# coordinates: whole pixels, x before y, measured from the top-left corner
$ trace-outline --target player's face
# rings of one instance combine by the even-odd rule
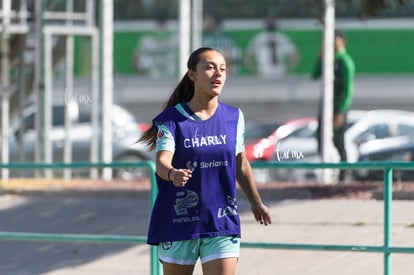
[[[345,46],[345,40],[343,38],[337,37],[334,40],[334,44],[335,52],[337,52]]]
[[[219,52],[213,51],[207,51],[202,53],[200,57],[200,61],[197,66],[195,72],[192,72],[192,78],[194,82],[196,90],[202,92],[206,93],[212,96],[215,96],[220,94],[226,80],[226,63],[224,58]]]

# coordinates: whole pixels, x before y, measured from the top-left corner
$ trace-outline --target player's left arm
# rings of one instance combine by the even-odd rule
[[[250,164],[244,152],[240,152],[236,157],[236,172],[237,180],[239,184],[250,204],[252,212],[255,218],[255,220],[261,224],[266,225],[271,224],[271,219],[270,212],[267,206],[263,202],[255,184],[252,169]]]
[[[344,58],[341,63],[343,67],[342,70],[343,75],[342,76],[344,81],[343,82],[343,101],[341,102],[340,111],[344,114],[350,107],[351,106],[354,94],[354,84],[355,70],[355,66],[351,58]]]
[[[244,193],[250,204],[252,213],[257,221],[262,224],[267,225],[271,223],[271,219],[269,210],[263,202],[259,193],[256,187],[252,169],[250,164],[246,156],[244,148],[244,144],[245,122],[243,113],[239,108],[239,117],[237,125],[236,157],[236,178],[239,185]]]

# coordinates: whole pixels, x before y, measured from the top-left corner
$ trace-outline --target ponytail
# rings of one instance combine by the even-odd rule
[[[163,106],[163,110],[176,105],[177,104],[183,101],[187,102],[188,101],[193,97],[194,93],[194,85],[193,81],[189,78],[187,73],[186,73],[176,87],[167,102],[165,102]]]
[[[193,97],[194,93],[194,84],[192,80],[188,77],[187,72],[178,84],[169,98],[163,105],[163,110],[173,106],[183,101],[189,101]],[[146,143],[151,151],[155,150],[157,134],[157,128],[153,125],[147,129],[137,141],[139,143]]]
[[[194,84],[192,80],[188,77],[188,73],[186,73],[173,91],[167,102],[163,103],[163,110],[174,106],[179,103],[184,101],[187,102],[193,97],[194,93]],[[144,132],[137,142],[140,143],[146,143],[151,151],[155,149],[156,145],[157,133],[157,128],[153,125]],[[202,47],[192,52],[187,63],[188,70],[196,71],[197,64],[198,64],[201,58],[201,54],[207,51],[218,51],[215,49],[206,47]]]

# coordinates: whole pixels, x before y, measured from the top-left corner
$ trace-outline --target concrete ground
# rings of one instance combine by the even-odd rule
[[[328,200],[290,200],[269,204],[272,212],[273,224],[266,227],[258,225],[254,222],[250,213],[246,213],[241,216],[244,242],[296,243],[309,244],[331,244],[381,246],[383,242],[383,202],[371,200],[346,200],[342,199]],[[340,252],[260,249],[254,248],[242,248],[237,270],[237,275],[253,275],[269,274],[300,275],[307,274],[330,275],[334,274],[371,275],[383,274],[383,253],[366,253],[358,251],[344,251]],[[46,273],[45,275],[81,275],[150,274],[150,255],[148,246],[137,246],[128,250],[93,261],[84,265],[61,269]],[[393,245],[398,246],[409,246],[414,247],[414,229],[412,225],[414,218],[414,201],[394,201],[393,206],[394,217],[393,230]],[[414,254],[392,254],[392,275],[410,275],[414,267]],[[199,263],[194,273],[196,275],[202,274]]]
[[[343,197],[318,199],[311,194],[312,190],[303,186],[295,190],[295,195],[290,192],[276,192],[270,188],[260,188],[263,198],[271,210],[273,223],[265,227],[256,223],[248,210],[249,206],[243,196],[238,197],[242,223],[242,242],[251,242],[344,245],[356,246],[354,251],[321,251],[276,249],[242,248],[236,275],[282,274],[287,275],[299,275],[307,274],[330,275],[334,274],[371,275],[384,274],[384,257],[382,253],[368,253],[363,251],[362,246],[382,246],[384,241],[384,202],[368,196]],[[113,252],[77,265],[69,264],[48,271],[42,275],[113,275],[150,274],[150,248],[146,245],[137,245]],[[118,200],[142,200],[144,205],[149,201],[145,189],[149,186],[140,186],[140,195],[136,194],[137,188],[131,188],[128,184],[122,191],[122,184],[102,192],[102,186],[94,190],[89,186],[78,188],[68,184],[64,187],[58,188],[54,185],[49,189],[37,182],[31,189],[17,190],[18,196],[14,197],[35,195],[50,196],[64,196],[67,189],[66,196],[81,197],[86,192],[88,196],[114,196]],[[392,206],[392,246],[414,247],[414,200],[394,200]],[[410,275],[414,267],[414,254],[392,254],[392,275]],[[200,264],[197,264],[194,275],[202,275]],[[13,191],[13,186],[7,185],[2,194]],[[38,274],[29,272],[17,273],[24,275]]]

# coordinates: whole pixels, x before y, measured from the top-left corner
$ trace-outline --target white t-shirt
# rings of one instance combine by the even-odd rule
[[[256,63],[258,75],[269,78],[281,77],[286,75],[287,71],[287,65],[291,56],[296,54],[296,48],[290,39],[283,34],[274,32],[273,33],[267,32],[263,32],[254,37],[250,43],[247,50],[247,54],[252,55],[254,58]]]

